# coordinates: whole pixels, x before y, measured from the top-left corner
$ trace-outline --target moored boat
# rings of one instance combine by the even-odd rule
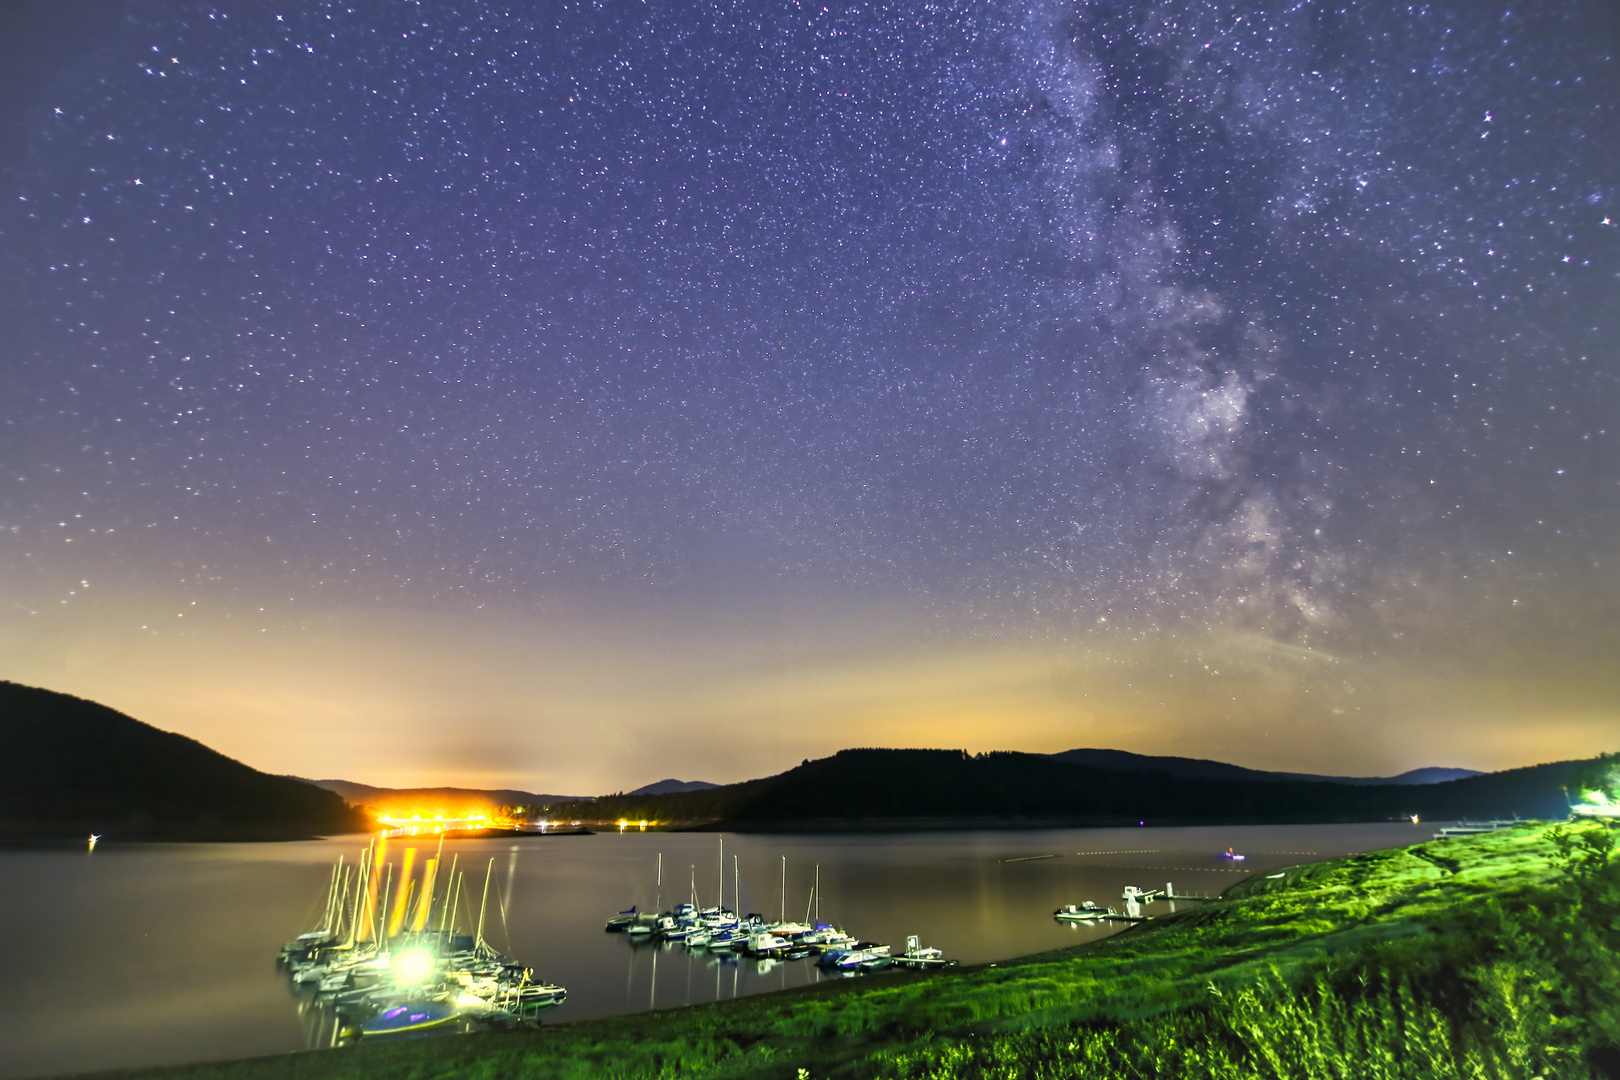
[[[918,935],[908,935],[905,952],[900,956],[892,958],[894,965],[915,969],[941,968],[955,966],[956,960],[946,960],[941,949],[921,945]]]
[[[635,921],[637,917],[637,907],[633,904],[632,907],[621,911],[616,915],[607,920],[604,929],[608,932],[626,932]]]
[[[773,954],[788,948],[790,944],[788,940],[769,931],[761,931],[748,936],[746,950],[752,956],[763,956]]]

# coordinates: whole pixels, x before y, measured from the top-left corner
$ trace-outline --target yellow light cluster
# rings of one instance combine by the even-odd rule
[[[494,818],[482,811],[470,810],[462,814],[452,816],[442,811],[424,812],[385,811],[374,814],[376,822],[389,829],[436,832],[455,829],[479,829],[491,827],[516,827],[516,822]]]
[[[409,814],[379,813],[376,819],[383,821],[406,823],[428,823],[452,820],[488,820],[488,815],[475,811],[469,811],[460,815],[448,815],[441,811],[428,815],[418,810]]]

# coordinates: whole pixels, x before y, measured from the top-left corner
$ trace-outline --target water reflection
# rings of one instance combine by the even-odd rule
[[[1410,842],[1419,832],[1410,825],[1087,830],[863,836],[725,836],[723,864],[714,834],[624,833],[451,843],[442,856],[464,870],[497,861],[486,933],[496,949],[534,968],[537,978],[567,986],[568,998],[545,1022],[694,1004],[837,979],[807,960],[741,959],[603,933],[606,917],[630,906],[667,908],[693,890],[706,907],[720,900],[740,911],[797,917],[819,900],[821,918],[861,938],[901,946],[912,933],[966,964],[999,961],[1119,933],[1123,925],[1059,923],[1052,912],[1086,900],[1121,908],[1124,886],[1215,894],[1239,879],[1305,861]],[[72,851],[0,851],[0,923],[29,932],[12,936],[0,980],[0,1077],[10,1078],[245,1056],[332,1044],[335,1018],[289,988],[274,962],[281,944],[319,921],[339,853],[353,857],[365,838],[289,844],[124,846],[105,838],[91,854],[80,840]],[[84,971],[95,971],[100,985],[141,987],[139,994],[85,994]],[[1230,847],[1249,857],[1236,865],[1217,856]],[[1154,900],[1144,914],[1170,910]]]
[[[612,1011],[625,1012],[659,1009],[731,999],[750,993],[813,985],[827,978],[839,978],[820,969],[813,958],[786,960],[773,957],[741,957],[729,952],[711,953],[701,949],[689,949],[675,941],[641,942],[618,936],[608,943],[620,952],[624,976],[622,1006]]]

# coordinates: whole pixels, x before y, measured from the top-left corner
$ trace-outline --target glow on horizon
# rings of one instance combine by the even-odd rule
[[[28,623],[51,631],[25,639],[13,623],[10,678],[97,699],[158,727],[181,732],[265,771],[394,787],[510,788],[549,795],[597,795],[667,777],[729,782],[764,776],[854,745],[1046,752],[1095,747],[1221,760],[1250,767],[1335,774],[1388,775],[1427,764],[1494,770],[1607,750],[1616,726],[1610,674],[1541,656],[1486,669],[1399,658],[1373,662],[1278,645],[1252,635],[1093,635],[1065,641],[1029,635],[1019,641],[932,635],[922,621],[855,605],[798,628],[791,650],[743,627],[688,614],[639,620],[656,631],[642,636],[619,629],[635,619],[571,619],[566,632],[549,619],[510,613],[332,612],[269,633],[231,619],[199,616],[188,631],[157,637],[115,629],[130,613],[109,602],[100,619]],[[417,805],[410,812],[450,814],[454,807]],[[667,737],[683,731],[704,731],[700,740]]]

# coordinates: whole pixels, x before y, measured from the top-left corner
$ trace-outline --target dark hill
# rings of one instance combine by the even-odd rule
[[[1440,767],[1418,768],[1392,777],[1356,777],[1265,771],[1246,768],[1217,761],[1169,756],[1151,756],[1110,749],[1075,749],[1047,756],[1067,763],[1120,771],[1157,771],[1176,776],[1215,779],[1269,781],[1290,780],[1362,785],[1397,785],[1430,784],[1483,775],[1475,770]]]
[[[114,839],[182,839],[213,840],[288,839],[366,829],[370,823],[335,794],[299,781],[259,772],[186,737],[160,730],[100,704],[59,693],[0,681],[0,839],[83,837],[93,832]]]
[[[996,753],[973,756],[957,750],[847,750],[768,778],[696,792],[658,796],[616,796],[574,805],[568,812],[583,820],[642,819],[720,825],[738,830],[1046,824],[1086,825],[1232,823],[1298,823],[1381,820],[1412,814],[1442,821],[1468,817],[1564,817],[1569,810],[1561,787],[1580,762],[1561,762],[1429,785],[1355,785],[1327,782],[1186,777],[1158,771],[1115,770],[1072,764],[1040,754]]]

